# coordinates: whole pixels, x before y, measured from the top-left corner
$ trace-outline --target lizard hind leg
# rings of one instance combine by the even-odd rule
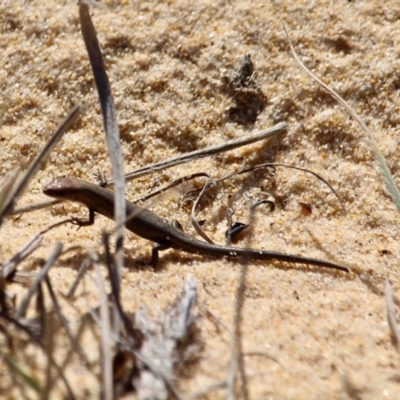
[[[151,261],[151,265],[155,268],[156,268],[158,263],[159,257],[159,251],[167,250],[168,249],[172,247],[168,244],[159,244],[155,246],[154,246],[152,250]]]

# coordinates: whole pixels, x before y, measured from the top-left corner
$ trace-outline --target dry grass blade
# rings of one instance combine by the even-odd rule
[[[287,123],[282,122],[264,131],[222,143],[222,144],[217,145],[187,153],[181,155],[158,163],[148,165],[130,173],[125,176],[126,181],[131,180],[156,172],[154,171],[164,170],[171,167],[192,161],[202,158],[207,157],[238,148],[270,137],[279,134],[287,132]],[[103,186],[113,185],[114,181],[107,181]]]
[[[120,138],[116,115],[115,107],[110,85],[106,71],[101,51],[94,26],[91,19],[88,5],[80,1],[79,8],[79,14],[82,33],[89,57],[96,83],[101,105],[105,129],[115,188],[114,192],[115,200],[114,212],[116,231],[116,245],[115,258],[118,270],[119,278],[121,278],[123,263],[123,252],[124,222],[126,215],[125,190],[125,185],[122,152],[120,145]]]
[[[397,323],[395,307],[392,288],[390,283],[387,279],[385,282],[385,296],[387,312],[387,316],[390,330],[392,335],[395,346],[399,349],[400,343],[400,333],[397,327]]]
[[[371,132],[359,115],[351,108],[343,98],[327,85],[323,82],[305,66],[296,53],[285,24],[283,24],[284,29],[289,42],[290,48],[294,58],[302,69],[316,82],[322,87],[343,106],[346,111],[359,125],[366,135],[372,152],[377,162],[385,182],[399,213],[400,213],[400,194],[391,173],[383,156]]]
[[[43,391],[43,398],[51,398],[51,391],[54,384],[55,380],[52,379],[52,369],[51,358],[53,358],[55,347],[55,338],[57,331],[53,312],[47,313],[44,302],[44,296],[42,287],[41,283],[38,288],[37,295],[37,309],[39,313],[40,324],[41,330],[41,340],[45,349],[45,352],[47,356],[47,363],[45,369],[45,375]]]
[[[87,327],[88,323],[91,319],[91,316],[88,314],[86,314],[81,318],[78,330],[78,331],[73,339],[72,337],[73,343],[79,345],[81,337],[85,331],[86,326]],[[73,354],[73,352],[68,352],[65,357],[64,361],[61,364],[61,370],[65,370]],[[89,372],[91,370],[88,359],[87,361],[85,360],[86,368],[87,368]],[[86,359],[86,355],[83,355],[85,359]],[[92,373],[95,374],[95,372]]]
[[[10,195],[13,187],[18,175],[19,171],[18,167],[17,169],[10,171],[3,179],[0,186],[0,216],[3,212],[4,206],[6,203],[7,197],[8,199]]]
[[[47,201],[37,202],[37,203],[22,207],[17,208],[13,210],[12,215],[18,215],[35,211],[46,208],[48,208],[61,203],[63,201],[61,200],[50,200],[52,201]]]
[[[43,390],[40,384],[36,378],[28,373],[9,355],[0,350],[0,354],[6,363],[12,373],[20,378],[22,382],[35,391],[38,395],[42,395]]]
[[[99,293],[100,309],[100,322],[101,336],[102,358],[102,397],[106,400],[112,400],[114,397],[113,378],[112,347],[113,343],[112,336],[112,330],[110,322],[110,318],[108,297],[106,291],[104,279],[101,273],[99,260],[97,254],[90,252],[91,259],[92,259],[96,276],[96,281]]]
[[[7,294],[5,291],[6,286],[6,282],[5,279],[0,276],[0,312],[1,312],[6,315],[8,315],[10,314],[9,307],[7,302],[7,298],[8,298]]]
[[[225,176],[216,180],[213,184],[216,184],[223,181],[233,177],[239,175],[252,172],[261,169],[265,168],[269,168],[282,167],[296,170],[311,174],[324,183],[332,192],[338,200],[342,208],[344,213],[347,214],[345,206],[342,200],[337,192],[328,181],[321,176],[315,172],[311,170],[299,167],[281,163],[266,163],[264,164],[260,164],[253,167],[246,168],[237,172],[232,173]],[[194,189],[188,193],[193,193],[198,191],[202,189]],[[202,176],[208,176],[207,174]]]
[[[154,197],[159,195],[176,186],[193,179],[200,177],[209,177],[208,173],[198,172],[200,173],[196,173],[185,176],[174,180],[170,183],[159,189],[139,198],[134,200],[133,202],[135,203],[140,202],[144,202]]]
[[[207,182],[206,182],[197,198],[192,207],[191,214],[191,221],[194,228],[199,235],[209,243],[214,244],[214,243],[207,235],[201,227],[196,218],[196,209],[203,196],[205,192],[212,182],[211,178],[208,178]]]
[[[77,288],[87,269],[90,265],[90,261],[86,258],[82,263],[80,267],[77,275],[71,287],[66,296],[66,298],[71,299],[72,299]]]
[[[34,238],[19,251],[7,262],[3,264],[0,268],[0,277],[3,279],[7,279],[11,277],[14,273],[18,264],[28,257],[31,254],[39,247],[41,240],[41,236],[37,236]]]
[[[104,246],[105,252],[105,261],[109,276],[111,287],[111,292],[114,299],[117,304],[117,309],[121,316],[125,316],[120,302],[121,287],[120,282],[118,278],[118,274],[116,270],[114,261],[111,253],[110,246],[110,236],[107,232],[103,232],[102,237],[102,241]]]
[[[64,133],[71,127],[78,117],[82,109],[81,105],[75,105],[66,117],[57,128],[52,136],[35,159],[15,189],[5,203],[0,214],[0,225],[5,217],[11,212],[15,202],[24,190],[40,165],[61,138]]]
[[[73,222],[73,219],[67,219],[56,223],[48,227],[41,231],[6,263],[1,266],[0,271],[0,276],[4,278],[10,278],[15,271],[18,264],[29,256],[32,252],[36,250],[39,245],[41,241],[41,236],[53,229],[66,223]]]
[[[273,168],[278,167],[282,167],[296,170],[311,174],[324,183],[333,193],[338,200],[345,214],[347,214],[346,209],[343,202],[340,197],[336,191],[329,182],[326,181],[323,177],[311,170],[307,169],[286,164],[278,163],[266,163],[264,164],[260,164],[253,167],[246,168],[242,170],[225,176],[217,180],[215,183],[218,183],[235,176],[240,174],[249,173],[260,169],[272,167]]]
[[[197,305],[198,307],[207,318],[213,323],[215,327],[219,334],[221,332],[221,328],[227,332],[231,331],[230,330],[228,326],[223,323],[221,319],[217,317],[214,313],[201,302],[197,299]]]
[[[25,316],[30,301],[32,297],[37,290],[40,283],[44,278],[47,274],[49,270],[59,256],[62,250],[62,244],[58,243],[55,248],[53,252],[44,265],[32,284],[27,293],[17,313],[17,319]]]
[[[63,371],[50,354],[46,353],[46,349],[44,347],[42,343],[30,329],[16,319],[6,315],[0,312],[0,318],[6,322],[8,326],[12,325],[12,326],[20,331],[25,333],[28,335],[32,342],[39,346],[43,351],[46,356],[50,360],[51,364],[57,371],[58,375],[62,380],[67,390],[68,394],[68,398],[72,400],[76,399],[76,398],[65,376]]]
[[[245,362],[243,354],[243,345],[241,331],[241,327],[243,320],[243,311],[245,299],[245,294],[247,281],[248,267],[248,259],[245,258],[241,264],[239,280],[236,292],[236,300],[234,310],[234,317],[231,350],[231,363],[227,380],[227,399],[236,399],[237,395],[237,385],[239,384],[240,397],[246,400],[249,399],[248,385],[245,370]],[[249,221],[248,223],[250,230],[253,225],[254,209],[250,208]],[[248,243],[246,247],[251,248],[251,243]],[[238,382],[237,377],[239,373],[240,382]],[[248,237],[248,242],[250,241],[251,234]]]
[[[88,368],[89,364],[88,359],[78,341],[74,338],[71,330],[69,326],[67,318],[63,314],[61,308],[53,289],[49,276],[45,276],[45,282],[53,304],[53,308],[55,312],[63,327],[71,344],[71,348],[79,355]]]
[[[49,320],[48,316],[44,302],[44,295],[42,285],[43,284],[39,283],[36,293],[36,310],[38,317],[33,319],[29,319],[29,318],[25,320],[28,325],[33,331],[36,327],[36,330],[38,337],[44,345],[49,345],[48,341],[47,343],[48,337],[46,336],[48,333],[48,324]],[[48,346],[45,353],[52,355],[52,350],[51,352]],[[24,320],[21,317],[20,321]]]
[[[270,166],[275,167],[283,167],[300,171],[311,174],[312,175],[322,182],[328,187],[338,200],[342,208],[345,215],[347,215],[347,212],[344,203],[341,198],[337,192],[327,180],[326,180],[320,175],[311,170],[295,166],[279,163],[271,163]]]
[[[138,337],[138,332],[135,330],[131,320],[127,316],[123,309],[122,305],[120,301],[120,296],[121,288],[120,283],[111,252],[110,251],[110,246],[109,241],[110,235],[107,233],[103,233],[102,240],[105,250],[106,261],[106,265],[108,270],[111,287],[111,290],[114,301],[115,307],[118,312],[119,316],[122,321],[124,325],[125,330],[130,338],[130,345],[136,347],[138,342],[142,339]]]

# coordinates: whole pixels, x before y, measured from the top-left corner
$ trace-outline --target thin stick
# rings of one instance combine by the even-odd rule
[[[66,296],[67,299],[72,299],[79,284],[81,280],[85,274],[87,270],[90,265],[90,263],[89,259],[85,258],[82,262],[77,275],[72,285]]]
[[[269,129],[255,134],[251,134],[247,136],[222,143],[217,145],[183,154],[177,157],[168,159],[158,163],[151,164],[125,175],[125,180],[128,181],[150,174],[156,171],[163,170],[178,165],[217,154],[259,141],[281,133],[287,132],[287,123],[281,122]],[[104,187],[109,186],[114,184],[113,179],[102,184]]]
[[[30,241],[9,260],[0,267],[0,278],[5,279],[9,278],[15,271],[17,265],[31,254],[39,247],[41,240],[41,236],[36,236]]]
[[[213,185],[217,184],[232,177],[246,173],[252,172],[256,170],[271,167],[279,167],[279,166],[304,172],[309,173],[317,178],[327,185],[328,187],[334,194],[338,200],[346,216],[347,212],[345,206],[343,202],[337,192],[328,181],[326,181],[323,177],[316,173],[311,170],[299,167],[289,165],[280,163],[266,163],[262,164],[252,167],[246,168],[237,172],[232,173],[225,176],[213,182]],[[192,190],[187,193],[193,193],[202,190],[197,188]]]
[[[17,318],[23,317],[26,313],[30,300],[35,292],[36,292],[39,285],[46,275],[51,267],[59,256],[62,250],[62,244],[58,243],[55,248],[53,252],[31,285],[17,313]]]
[[[132,201],[134,203],[140,202],[144,202],[150,199],[151,198],[163,193],[169,189],[183,183],[196,178],[201,177],[209,177],[208,173],[200,172],[196,173],[185,176],[174,180],[165,186],[159,189],[139,198]]]
[[[178,156],[178,157],[165,160],[159,163],[151,164],[125,175],[125,181],[133,180],[157,171],[170,168],[174,166],[228,151],[256,142],[287,131],[287,124],[282,122],[273,127],[261,132],[236,139],[203,149],[198,150]],[[59,200],[51,201],[41,202],[16,209],[12,214],[17,215],[49,207],[63,202]],[[200,176],[204,176],[204,173],[196,173],[184,178],[180,178],[159,191],[164,191],[169,188],[187,180]],[[134,201],[132,202],[144,201],[158,194],[159,190]],[[112,180],[101,182],[102,187],[112,186],[115,182]]]

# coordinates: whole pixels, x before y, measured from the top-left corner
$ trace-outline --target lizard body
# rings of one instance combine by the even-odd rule
[[[214,257],[227,257],[239,259],[275,260],[324,267],[349,272],[348,268],[332,262],[279,252],[217,245],[201,241],[176,227],[168,221],[158,216],[152,212],[131,202],[126,202],[127,217],[134,215],[126,223],[126,228],[130,231],[143,238],[159,244],[153,249],[152,258],[153,266],[158,262],[158,250],[172,248],[195,254],[203,254]],[[94,212],[99,213],[111,219],[114,219],[114,198],[113,193],[94,184],[76,178],[60,177],[54,180],[43,189],[44,194],[54,198],[78,202],[86,206],[89,210],[89,221],[80,221],[79,226],[94,224]]]

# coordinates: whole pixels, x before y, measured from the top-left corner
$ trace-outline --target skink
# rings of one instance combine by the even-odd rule
[[[152,212],[128,201],[126,203],[127,216],[132,215],[134,216],[126,222],[126,228],[130,231],[143,238],[159,244],[152,251],[152,264],[156,265],[158,258],[158,251],[170,248],[182,250],[188,253],[201,254],[214,257],[226,257],[247,260],[275,260],[324,267],[349,272],[348,268],[335,263],[318,259],[299,256],[273,251],[267,251],[226,246],[211,244],[197,239],[176,227],[168,221],[158,216]],[[112,219],[114,215],[114,197],[112,192],[102,188],[98,185],[74,178],[60,177],[54,180],[43,189],[44,194],[54,198],[81,203],[89,209],[89,221],[79,221],[79,226],[94,224],[94,213],[96,212]]]

